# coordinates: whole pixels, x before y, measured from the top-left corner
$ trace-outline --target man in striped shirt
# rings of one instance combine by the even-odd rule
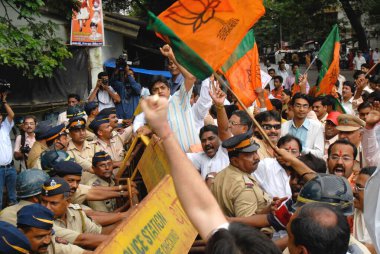
[[[169,99],[168,118],[168,122],[180,145],[183,151],[188,151],[191,145],[199,144],[200,142],[194,123],[194,119],[191,107],[190,100],[194,83],[196,78],[182,66],[178,63],[170,46],[166,45],[162,48],[160,48],[162,54],[167,57],[176,64],[184,77],[184,81],[180,86],[179,90],[175,92],[171,97],[170,92],[170,87],[168,81],[162,76],[157,76],[153,78],[150,89],[150,93],[153,95],[157,94],[158,95]],[[145,115],[142,113],[137,115],[133,124],[133,131],[138,134],[149,135],[151,132],[150,128],[146,125]]]

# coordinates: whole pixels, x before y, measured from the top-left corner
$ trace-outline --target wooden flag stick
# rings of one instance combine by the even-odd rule
[[[365,74],[365,77],[367,77],[376,67],[379,63],[378,61],[377,63],[373,65],[369,71]]]
[[[241,106],[251,118],[254,124],[257,128],[260,133],[265,140],[271,147],[274,150],[278,149],[277,148],[270,140],[269,138],[261,126],[256,120],[249,112],[247,108],[238,97],[235,93],[224,81],[220,76],[220,75],[215,72],[213,74],[219,82],[221,84],[229,90],[235,97]]]

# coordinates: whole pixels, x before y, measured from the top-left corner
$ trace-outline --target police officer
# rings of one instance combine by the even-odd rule
[[[94,175],[92,175],[90,179],[87,180],[84,184],[91,186],[105,186],[110,187],[115,186],[114,178],[113,173],[113,164],[110,155],[103,151],[95,153],[95,154],[92,160],[92,163]],[[116,209],[116,200],[114,199],[110,199],[102,201],[88,201],[88,205],[95,211],[111,212]]]
[[[109,118],[99,114],[92,122],[89,127],[93,130],[97,137],[96,141],[98,146],[100,150],[102,150],[106,152],[110,155],[113,162],[114,168],[119,168],[124,158],[125,154],[124,144],[122,139],[118,135],[114,136],[112,127],[110,123],[110,119]]]
[[[54,225],[62,228],[69,229],[75,232],[77,234],[72,234],[61,236],[66,240],[82,247],[85,248],[95,249],[100,243],[107,239],[107,236],[102,234],[102,227],[90,220],[84,213],[79,205],[70,203],[70,186],[65,180],[59,177],[53,177],[44,182],[42,189],[42,204],[54,213]]]
[[[50,150],[52,151],[47,151],[42,154],[41,157],[41,166],[42,170],[49,174],[50,176],[54,176],[54,167],[58,162],[65,161],[74,161],[74,160],[67,152],[60,150]]]
[[[9,223],[0,220],[0,254],[23,254],[28,253],[31,251],[31,247],[28,238],[19,231],[16,227]]]
[[[100,150],[99,149],[95,142],[92,141],[90,142],[86,140],[86,120],[82,117],[74,117],[69,120],[67,127],[68,131],[69,129],[69,134],[71,138],[68,145],[67,151],[70,156],[87,172],[92,172],[91,161],[96,151]]]
[[[41,199],[41,187],[45,181],[49,179],[49,177],[44,171],[37,169],[28,169],[21,172],[17,177],[16,184],[16,188],[17,198],[19,199],[19,203],[15,205],[7,207],[0,212],[0,220],[5,221],[12,224],[12,225],[16,226],[17,216],[17,212],[23,207],[32,204],[36,203],[40,203]]]
[[[227,149],[230,161],[230,165],[217,174],[211,189],[222,210],[226,216],[235,217],[247,217],[259,213],[264,209],[268,207],[271,201],[268,195],[261,189],[251,173],[255,171],[259,162],[259,157],[257,153],[259,146],[253,139],[251,129],[246,133],[237,135],[224,141],[221,145]]]
[[[61,239],[55,236],[51,236],[54,234],[53,230],[53,226],[54,214],[50,210],[43,206],[39,204],[28,205],[21,208],[17,214],[17,226],[26,236],[29,240],[31,245],[32,253],[42,253],[53,254],[66,253],[75,254],[90,253],[75,245],[68,244],[68,242]]]
[[[27,164],[28,168],[41,168],[40,156],[43,152],[48,150],[52,146],[54,145],[54,148],[58,150],[64,150],[67,148],[68,142],[66,130],[65,125],[63,124],[53,127],[50,126],[45,123],[40,123],[37,127],[35,132],[36,134],[36,141],[33,145],[30,152],[28,157]]]

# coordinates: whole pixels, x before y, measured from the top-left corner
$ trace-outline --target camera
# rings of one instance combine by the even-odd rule
[[[108,85],[108,80],[104,79],[102,79],[102,84],[104,85]]]
[[[10,92],[11,88],[11,87],[10,83],[5,80],[1,79],[0,80],[0,93],[3,93]]]
[[[128,55],[125,53],[123,53],[123,54],[119,56],[116,60],[115,65],[116,63],[116,69],[121,70],[125,70],[125,69],[127,65]]]
[[[21,153],[26,154],[28,154],[30,152],[31,148],[30,149],[29,145],[24,145],[26,146],[22,146],[20,149]]]

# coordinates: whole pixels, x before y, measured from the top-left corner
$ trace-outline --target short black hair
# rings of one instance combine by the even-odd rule
[[[68,94],[67,99],[68,100],[71,98],[73,98],[77,100],[79,103],[80,99],[80,96],[78,94],[70,93],[72,94]]]
[[[332,155],[331,154],[331,151],[334,146],[339,144],[348,145],[352,147],[353,149],[353,157],[356,158],[358,151],[355,145],[353,144],[349,141],[345,139],[339,139],[329,146],[328,151],[328,156]]]
[[[200,129],[199,138],[201,139],[204,133],[210,131],[213,133],[218,136],[218,127],[214,125],[208,124],[210,125],[206,125],[204,126]]]
[[[251,126],[252,127],[253,122],[251,118],[247,112],[242,110],[236,110],[231,114],[234,115],[235,115],[239,117],[240,119],[240,123],[242,124],[246,124],[250,130]]]
[[[353,77],[355,80],[358,79],[359,76],[361,75],[365,75],[366,73],[360,70],[356,70],[353,75]]]
[[[310,153],[306,153],[308,154],[304,154],[298,157],[298,159],[304,163],[304,164],[317,173],[326,173],[327,171],[327,166],[325,160],[314,155]]]
[[[303,245],[310,254],[346,254],[348,249],[350,236],[350,229],[346,217],[338,209],[331,205],[324,203],[308,203],[301,207],[296,217],[291,221],[290,229],[294,237],[294,242],[296,246]],[[325,217],[320,215],[332,212],[335,216],[335,224],[330,223],[328,224],[321,219]]]
[[[170,90],[170,86],[167,79],[164,76],[160,75],[156,75],[152,77],[149,88],[150,94],[153,94],[152,91],[153,86],[157,83],[160,82],[164,83]]]
[[[364,63],[360,66],[368,69],[370,69],[370,65],[366,63]]]
[[[359,174],[363,174],[367,175],[372,176],[375,171],[376,171],[377,167],[375,166],[367,166],[369,167],[365,167],[360,170]]]
[[[328,106],[328,102],[327,101],[326,96],[320,96],[313,98],[313,104],[316,102],[320,101],[323,106]]]
[[[326,105],[327,106],[331,106],[333,111],[337,110],[336,109],[336,100],[337,100],[334,96],[330,95],[326,95],[325,98],[324,102]],[[322,104],[323,106],[323,103]]]
[[[299,67],[299,64],[297,63],[293,63],[291,68],[293,69],[295,66]]]
[[[206,247],[205,253],[208,254],[263,254],[261,253],[270,254],[280,254],[281,252],[271,239],[257,229],[253,227],[239,223],[234,222],[229,224],[228,230],[226,229],[220,229],[213,234],[207,242]]]
[[[37,123],[37,119],[36,116],[32,115],[27,115],[23,117],[23,121],[24,123],[26,119],[33,119],[34,123],[36,124]]]
[[[283,77],[279,75],[276,76],[275,77],[274,75],[273,80],[278,79],[279,79],[280,83],[284,82],[283,81]]]
[[[379,101],[380,103],[380,91],[377,90],[373,92],[368,95],[367,100],[369,100],[373,102],[374,101]]]
[[[291,98],[292,94],[291,90],[287,89],[284,89],[283,92],[284,93],[289,96],[290,96]]]
[[[270,68],[269,70],[268,68],[268,74],[270,71],[274,71],[275,73],[275,69],[274,68]]]
[[[282,110],[282,105],[283,107],[281,100],[277,99],[270,99],[270,101],[273,106],[277,111],[281,112]]]
[[[296,141],[299,147],[300,154],[302,151],[302,144],[300,140],[296,137],[292,135],[288,134],[284,136],[279,139],[277,143],[277,147],[279,147],[293,140]]]
[[[345,81],[343,84],[343,86],[349,86],[351,90],[352,93],[355,94],[356,88],[354,83],[350,81]]]
[[[359,111],[366,108],[371,108],[372,106],[370,102],[366,101],[365,101],[359,105],[357,109]]]
[[[299,99],[303,99],[307,101],[309,105],[309,107],[313,104],[311,103],[312,101],[310,97],[311,96],[309,96],[306,94],[300,93],[296,93],[292,98],[290,102],[290,105],[294,106],[296,100]]]
[[[98,79],[100,79],[105,76],[109,77],[108,76],[108,73],[106,72],[101,72],[99,73],[98,74]]]
[[[268,121],[274,120],[275,121],[281,122],[281,118],[278,112],[274,110],[270,110],[272,111],[267,111],[261,112],[255,116],[255,118],[259,124],[262,124],[265,120],[265,122]]]

